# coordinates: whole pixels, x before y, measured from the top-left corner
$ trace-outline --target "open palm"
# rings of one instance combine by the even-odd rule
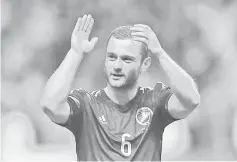
[[[91,52],[94,48],[95,44],[97,43],[98,39],[97,37],[92,38],[91,41],[88,40],[94,23],[94,19],[90,16],[92,15],[84,15],[82,19],[80,16],[73,31],[71,39],[71,48],[76,52],[80,52],[87,53]]]

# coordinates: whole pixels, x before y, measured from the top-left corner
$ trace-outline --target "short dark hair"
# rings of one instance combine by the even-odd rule
[[[113,30],[110,34],[108,39],[107,44],[108,46],[108,43],[111,37],[113,37],[117,39],[133,39],[131,34],[132,30],[129,28],[133,27],[129,25],[125,26],[121,26]],[[141,53],[142,57],[141,61],[142,61],[146,58],[148,57],[148,48],[146,44],[144,43],[142,43],[141,46]]]

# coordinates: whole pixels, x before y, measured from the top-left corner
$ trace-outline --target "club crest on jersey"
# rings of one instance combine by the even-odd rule
[[[143,108],[139,108],[136,113],[136,120],[139,124],[144,125],[148,125],[150,124],[153,113],[153,111],[148,107],[141,107]]]
[[[100,116],[99,119],[100,123],[105,124],[107,124],[108,123],[104,116],[104,115]]]

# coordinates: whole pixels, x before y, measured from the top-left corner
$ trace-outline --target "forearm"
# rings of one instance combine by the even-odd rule
[[[80,54],[70,50],[61,64],[58,68],[53,74],[47,82],[47,83],[42,96],[41,103],[44,106],[50,105],[52,108],[55,107],[59,104],[66,101],[68,95],[71,90],[75,75],[82,59],[83,58],[83,54],[82,53]]]
[[[170,86],[172,91],[178,99],[182,105],[186,108],[195,108],[199,104],[200,100],[199,92],[198,91],[195,83],[191,76],[187,73],[177,64],[166,54],[164,50],[158,52],[160,53],[156,55],[160,65],[161,65],[162,68],[168,79],[169,85]]]

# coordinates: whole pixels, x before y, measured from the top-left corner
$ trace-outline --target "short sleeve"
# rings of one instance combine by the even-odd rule
[[[68,102],[70,108],[70,112],[69,117],[66,123],[62,124],[57,124],[64,127],[71,131],[74,135],[81,130],[83,119],[83,114],[85,107],[85,99],[83,94],[84,94],[83,90],[72,90],[69,94],[67,98],[67,102]]]
[[[172,123],[173,122],[178,120],[171,116],[168,110],[168,102],[170,98],[173,94],[171,91],[169,86],[165,86],[163,83],[158,83],[155,85],[154,92],[157,97],[159,102],[158,101],[158,106],[157,106],[160,112],[160,116],[163,127],[164,128],[168,125]]]

